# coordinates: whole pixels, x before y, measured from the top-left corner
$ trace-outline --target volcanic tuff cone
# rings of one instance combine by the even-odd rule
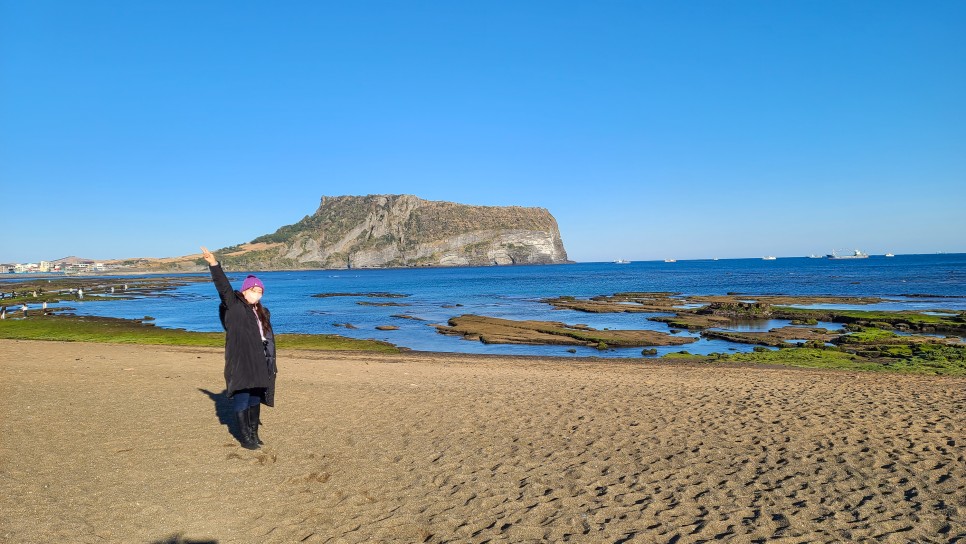
[[[547,264],[568,262],[556,221],[548,210],[542,208],[473,206],[447,202],[429,201],[410,195],[353,196],[323,197],[317,212],[294,224],[282,227],[274,233],[257,238],[245,246],[223,250],[220,256],[226,263],[251,269],[294,268],[338,268],[466,265]]]

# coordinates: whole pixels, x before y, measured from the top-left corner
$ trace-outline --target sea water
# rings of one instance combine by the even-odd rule
[[[641,357],[641,348],[623,348],[601,351],[590,347],[497,345],[439,334],[433,325],[444,324],[452,317],[468,314],[523,320],[545,320],[587,325],[597,329],[644,329],[669,332],[667,325],[646,319],[659,314],[626,313],[614,314],[555,309],[541,299],[568,295],[580,298],[624,292],[673,292],[687,295],[766,294],[805,295],[872,296],[886,298],[886,302],[854,308],[893,310],[966,310],[966,254],[902,255],[854,260],[834,260],[805,258],[702,260],[672,262],[594,263],[530,266],[292,271],[257,273],[267,286],[263,303],[271,310],[273,325],[278,333],[338,334],[353,338],[382,340],[409,349],[440,352],[614,357]],[[201,331],[220,331],[217,292],[208,281],[188,284],[155,296],[113,301],[70,302],[78,314],[131,318],[153,317],[156,326]],[[694,353],[749,351],[753,346],[722,341],[701,339],[691,344],[656,348],[659,354],[684,350]],[[734,330],[757,331],[789,324],[781,319],[742,324]],[[238,288],[248,271],[227,271],[232,283]],[[394,293],[405,297],[387,298],[361,296],[366,293]],[[313,297],[323,293],[356,293],[360,296]],[[374,327],[391,324],[400,330],[380,331]],[[674,334],[698,338],[698,333],[683,331]],[[393,303],[400,306],[367,305]]]

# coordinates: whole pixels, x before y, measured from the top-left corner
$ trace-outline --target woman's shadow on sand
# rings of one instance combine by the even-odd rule
[[[240,431],[237,425],[237,420],[234,415],[231,398],[227,394],[227,389],[218,394],[202,388],[198,388],[199,391],[206,395],[213,401],[214,405],[215,413],[220,423],[226,427],[229,433],[233,437],[237,440],[241,441]]]

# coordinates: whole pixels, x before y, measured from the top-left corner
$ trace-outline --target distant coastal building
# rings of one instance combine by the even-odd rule
[[[94,263],[92,262],[77,262],[75,263],[69,263],[64,265],[63,270],[66,273],[71,274],[75,274],[84,273],[92,271]]]
[[[94,272],[103,272],[110,269],[119,268],[115,266],[108,266],[101,262],[87,261],[78,261],[80,262],[64,263],[61,268],[64,273],[69,274],[82,274]]]
[[[11,273],[52,273],[83,274],[127,268],[127,266],[115,264],[109,264],[71,257],[52,261],[41,261],[37,263],[20,263],[0,264],[0,274]]]

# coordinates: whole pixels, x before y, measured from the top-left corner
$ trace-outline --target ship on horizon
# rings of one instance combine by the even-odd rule
[[[829,259],[834,259],[838,260],[847,259],[862,259],[867,258],[870,256],[857,249],[855,249],[851,255],[839,255],[834,249],[831,254],[825,255]]]

